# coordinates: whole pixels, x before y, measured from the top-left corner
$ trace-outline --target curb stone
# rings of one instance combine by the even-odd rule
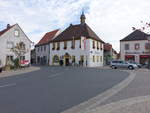
[[[130,73],[128,77],[124,80],[118,84],[114,86],[110,89],[109,89],[97,96],[90,99],[89,100],[82,103],[67,110],[60,113],[90,113],[92,109],[93,110],[95,110],[93,109],[97,107],[95,106],[97,106],[101,103],[103,102],[110,97],[117,93],[124,88],[130,84],[135,77],[136,75],[134,71],[127,71]]]
[[[19,70],[15,71],[8,71],[7,73],[7,71],[0,73],[0,78],[11,76],[15,75],[13,76],[26,73],[35,71],[40,70],[40,67],[36,67],[32,66],[31,67]]]

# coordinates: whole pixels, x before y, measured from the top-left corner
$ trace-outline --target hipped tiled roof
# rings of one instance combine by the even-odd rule
[[[143,40],[148,40],[148,38],[150,35],[147,34],[139,30],[136,30],[121,40],[119,41],[130,41]]]
[[[100,41],[104,43],[95,33],[85,22],[84,24],[72,25],[71,25],[67,28],[60,34],[54,39],[52,40],[53,42],[62,41],[72,40],[73,38],[76,39],[80,39],[81,36],[88,38],[94,39],[95,40]]]

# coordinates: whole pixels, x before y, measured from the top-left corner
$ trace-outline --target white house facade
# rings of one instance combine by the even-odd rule
[[[58,29],[53,31],[52,31],[45,34],[42,38],[35,46],[36,60],[36,64],[45,65],[49,65],[49,60],[50,56],[49,58],[50,54],[50,41],[58,35],[61,31]]]
[[[150,58],[150,35],[147,34],[138,30],[135,31],[120,41],[120,56],[122,60],[129,61],[134,61],[138,63],[145,64],[147,64],[149,62]]]
[[[103,46],[104,42],[97,36],[85,22],[85,18],[84,14],[82,14],[80,20],[81,18],[81,23],[77,25],[72,25],[72,24],[55,38],[51,41],[50,46],[50,65],[66,65],[64,66],[73,65],[80,65],[90,67],[103,66],[103,52],[104,48]]]
[[[2,63],[3,67],[5,66],[7,61],[10,61],[16,58],[16,54],[10,49],[12,48],[18,44],[21,43],[25,44],[24,45],[25,50],[26,48],[26,52],[22,57],[21,55],[21,60],[25,60],[29,62],[27,63],[30,63],[30,55],[31,43],[32,43],[23,31],[18,24],[13,25],[11,26],[8,24],[6,29],[5,29],[1,31],[0,32],[0,49],[1,47],[0,52],[0,59]]]

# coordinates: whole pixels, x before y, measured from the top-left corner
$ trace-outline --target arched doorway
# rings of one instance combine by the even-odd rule
[[[70,55],[67,53],[66,52],[64,56],[65,66],[69,66],[70,65],[69,58],[70,60]]]

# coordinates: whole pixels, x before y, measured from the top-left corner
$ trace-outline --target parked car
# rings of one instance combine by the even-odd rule
[[[139,67],[137,68],[142,68],[142,65],[140,63],[134,62],[130,62],[128,63],[135,64]]]
[[[29,60],[22,60],[20,61],[21,67],[29,67],[30,65]]]
[[[2,71],[2,63],[0,59],[0,74]]]
[[[111,61],[111,64],[110,65],[112,69],[122,68],[126,68],[132,70],[136,68],[137,68],[139,67],[135,64],[127,62],[120,60],[115,60]]]

